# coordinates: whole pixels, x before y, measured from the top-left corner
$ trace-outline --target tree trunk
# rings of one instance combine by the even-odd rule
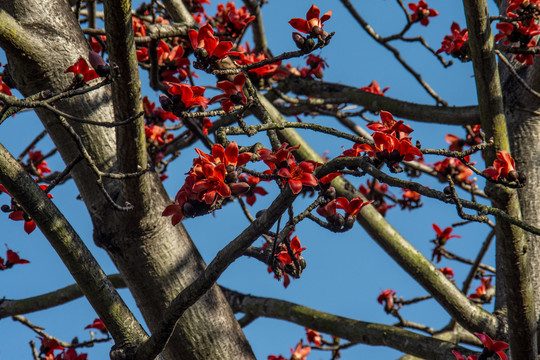
[[[107,250],[129,287],[151,331],[158,327],[164,310],[174,297],[200,274],[205,265],[201,257],[183,226],[172,227],[169,220],[162,217],[161,212],[171,201],[156,173],[146,173],[142,197],[150,200],[139,211],[123,213],[113,209],[99,189],[94,175],[86,162],[82,160],[71,173],[91,216],[94,226],[94,241]],[[22,95],[29,96],[45,90],[56,92],[65,90],[70,84],[72,75],[63,72],[81,57],[87,58],[89,47],[69,6],[66,1],[0,0],[0,7],[15,19],[20,27],[13,30],[13,36],[0,36],[0,45],[6,50],[10,74]],[[216,285],[185,313],[167,347],[166,359],[253,359],[254,355],[220,289]],[[82,139],[87,150],[101,171],[114,172],[117,166],[115,129],[69,121],[72,126]],[[106,122],[114,121],[110,84],[92,92],[63,100],[54,105],[63,112],[88,120]],[[36,110],[66,163],[74,159],[79,153],[72,137],[60,126],[57,116],[50,111]],[[112,199],[118,199],[123,185],[122,180],[104,179],[105,186]]]

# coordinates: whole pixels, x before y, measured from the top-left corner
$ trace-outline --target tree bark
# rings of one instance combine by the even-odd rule
[[[94,175],[84,161],[74,168],[72,175],[90,214],[94,227],[94,242],[107,250],[129,287],[151,331],[158,327],[164,310],[175,296],[201,274],[205,264],[182,224],[172,228],[169,220],[162,217],[161,212],[171,201],[155,172],[144,175],[141,198],[150,199],[132,214],[120,213],[112,208],[99,190]],[[63,1],[1,0],[0,12],[5,11],[19,24],[16,32],[0,32],[0,45],[6,50],[9,66],[9,72],[21,93],[26,97],[45,90],[56,92],[64,90],[70,85],[72,75],[63,72],[81,57],[87,58],[89,47],[68,4]],[[185,313],[165,352],[167,359],[253,359],[254,355],[220,289],[216,286]],[[82,139],[86,148],[101,171],[114,172],[117,168],[117,150],[115,130],[71,121],[71,125]],[[115,121],[110,85],[90,93],[64,100],[57,104],[58,109],[86,120],[108,122]],[[56,115],[49,111],[37,110],[38,114],[66,163],[76,157],[79,153],[72,138],[60,125]],[[104,180],[105,187],[114,200],[119,198],[124,186],[122,180]],[[16,39],[26,39],[24,44]]]

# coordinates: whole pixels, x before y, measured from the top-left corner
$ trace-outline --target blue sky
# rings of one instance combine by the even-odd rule
[[[255,295],[279,298],[355,319],[388,324],[395,324],[395,318],[386,315],[376,299],[381,290],[391,288],[406,299],[427,294],[378,247],[357,224],[346,234],[334,234],[305,221],[295,231],[307,249],[303,254],[308,264],[301,279],[296,280],[286,289],[269,274],[263,264],[254,259],[242,258],[235,262],[223,275],[219,283],[230,288]],[[382,87],[390,86],[387,96],[412,102],[434,104],[433,100],[387,51],[368,37],[340,3],[325,1],[317,4],[323,13],[332,9],[332,18],[325,23],[325,30],[337,32],[329,46],[315,53],[327,60],[329,66],[323,80],[360,87],[376,79]],[[6,215],[0,214],[0,224],[3,234],[0,244],[0,256],[4,257],[3,243],[31,262],[0,273],[1,297],[16,299],[40,294],[74,283],[67,271],[39,230],[28,236],[22,229],[22,223],[9,220]],[[446,70],[426,50],[415,44],[396,44],[403,56],[450,105],[472,105],[477,103],[471,64],[456,63]],[[183,221],[207,263],[248,224],[237,203],[233,203],[214,214]],[[430,224],[434,222],[444,227],[460,220],[455,209],[425,198],[424,206],[411,212],[394,209],[388,212],[387,219],[415,246],[427,256],[431,254],[434,233]],[[89,339],[88,331],[82,329],[97,316],[84,298],[66,305],[26,316],[33,322],[46,328],[47,332],[68,342],[76,336],[81,340]],[[258,319],[244,329],[258,359],[264,359],[271,354],[289,356],[289,349],[305,336],[303,328],[297,325],[270,319]],[[274,54],[295,49],[288,21],[294,17],[304,17],[312,2],[300,0],[287,2],[274,0],[262,8],[270,48]],[[53,190],[55,203],[66,215],[108,274],[117,272],[105,252],[93,245],[91,223],[84,204],[75,199],[78,193],[72,182]],[[416,24],[410,33],[424,36],[430,45],[437,50],[453,20],[466,27],[461,2],[432,0],[427,3],[441,13],[426,27]],[[16,157],[42,128],[34,113],[25,113],[9,119],[2,126],[0,140]],[[400,30],[405,18],[394,1],[376,0],[357,5],[360,12],[380,34],[387,35]],[[4,318],[0,323],[0,360],[31,358],[28,341],[36,337],[27,327]],[[450,319],[436,302],[430,300],[419,305],[406,307],[400,312],[404,318],[439,329]],[[454,230],[463,238],[451,240],[447,247],[458,254],[473,257],[488,232],[487,226],[471,225]],[[441,125],[429,125],[405,121],[414,128],[413,141],[419,138],[424,148],[445,148],[444,135],[450,132],[462,136],[463,130]],[[172,197],[181,186],[195,153],[192,148],[183,150],[179,159],[169,170],[169,177],[164,184]],[[343,352],[342,359],[374,358],[381,359],[397,359],[401,353],[390,349],[358,345]],[[305,136],[319,153],[329,150],[329,156],[336,156],[353,144],[305,132]],[[469,268],[444,259],[438,266],[450,266],[455,269],[457,285],[462,284]],[[108,358],[110,343],[85,350],[91,360]],[[336,119],[322,117],[314,119],[308,116],[302,119],[307,122],[312,121],[340,129]],[[158,95],[147,86],[146,72],[141,72],[144,85],[143,93],[155,101]],[[253,214],[268,205],[271,199],[269,195],[259,199],[253,207]],[[128,290],[119,290],[128,304],[142,321]],[[328,359],[330,354],[314,351],[307,359]],[[419,180],[439,190],[445,186],[429,178]],[[59,171],[62,167],[57,156],[49,161],[51,168]],[[53,147],[47,138],[37,147],[45,152]],[[201,77],[199,85],[215,85],[211,78]],[[494,264],[494,254],[491,250],[484,261]],[[9,203],[7,195],[0,195],[0,204]],[[294,59],[291,64],[304,65],[304,59]],[[426,157],[426,164],[442,159],[434,157]],[[299,199],[294,209],[301,209],[305,201]],[[277,194],[271,184],[263,184],[266,189]],[[354,179],[355,184],[365,183],[365,179]],[[247,144],[248,138],[238,138],[242,142]],[[215,14],[214,7],[210,7],[209,14]],[[400,188],[392,191],[399,196]],[[371,119],[379,118],[370,114]]]

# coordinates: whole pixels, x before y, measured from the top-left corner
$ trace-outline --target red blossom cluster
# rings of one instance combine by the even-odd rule
[[[421,201],[421,194],[418,193],[414,191],[407,189],[402,189],[403,194],[401,199],[398,199],[398,203],[400,206],[401,210],[407,209],[410,211],[417,208],[421,207],[423,204],[419,201]]]
[[[420,22],[423,26],[427,26],[429,23],[429,17],[434,17],[440,14],[436,10],[430,9],[425,1],[421,0],[416,4],[414,3],[408,3],[408,8],[414,12],[411,15],[411,22]]]
[[[448,279],[452,280],[452,279],[454,276],[454,272],[452,268],[448,267],[443,267],[445,268],[439,268],[439,272],[440,270]]]
[[[465,183],[470,184],[473,182],[467,178],[473,175],[473,171],[468,167],[460,160],[456,158],[445,158],[445,159],[430,165],[436,172],[437,170],[438,177],[441,182],[447,182],[446,176],[450,175],[453,181],[458,184]],[[463,159],[468,163],[470,162],[470,156],[468,156]],[[471,163],[472,166],[476,163]]]
[[[162,215],[165,216],[172,216],[172,224],[176,225],[186,216],[190,217],[202,213],[207,213],[219,207],[222,199],[228,198],[233,194],[240,194],[249,190],[250,186],[244,182],[238,182],[238,177],[237,168],[246,164],[251,158],[253,154],[246,152],[239,154],[239,150],[238,146],[235,142],[231,142],[226,148],[219,144],[212,146],[212,154],[207,154],[196,148],[199,157],[193,160],[193,166],[189,172],[184,184],[175,197],[175,203],[166,207]]]
[[[80,83],[86,83],[91,80],[99,78],[99,75],[97,74],[95,69],[89,67],[88,63],[84,58],[80,58],[75,64],[67,68],[64,73],[68,73],[70,72],[74,74],[73,80]]]
[[[318,7],[313,4],[306,14],[306,19],[294,18],[289,21],[289,24],[298,31],[303,33],[308,34],[313,37],[318,37],[320,36],[325,37],[329,35],[323,31],[323,23],[330,19],[332,14],[332,9],[320,17],[320,11]]]
[[[465,60],[469,58],[468,51],[468,33],[467,29],[461,29],[459,24],[454,21],[451,27],[451,34],[445,36],[441,44],[441,48],[435,52],[438,54],[444,52],[448,54],[461,60]]]
[[[259,177],[248,175],[250,174],[241,174],[239,177],[239,181],[243,181],[249,185],[249,190],[239,196],[246,197],[246,201],[251,207],[256,201],[256,194],[263,196],[267,195],[269,193],[263,188],[257,185],[262,181]]]
[[[11,88],[3,81],[2,76],[0,76],[0,92],[7,95],[12,96]],[[0,66],[2,66],[2,63],[0,63]]]
[[[249,70],[248,73],[251,76],[261,78],[277,80],[283,79],[289,75],[287,71],[280,69],[281,65],[281,61],[277,61],[270,64],[268,64]],[[239,47],[238,51],[239,51],[238,59],[235,59],[235,62],[239,65],[248,65],[252,64],[268,59],[269,57],[268,55],[262,52],[257,54],[251,51],[248,45],[246,43],[246,47]]]
[[[290,284],[290,278],[289,274],[293,274],[297,278],[306,265],[305,260],[301,255],[302,251],[306,250],[306,247],[302,247],[298,236],[294,236],[291,240],[290,238],[291,234],[288,235],[288,240],[290,251],[293,255],[295,259],[293,260],[286,245],[282,243],[283,244],[278,245],[276,252],[274,255],[278,269],[274,270],[271,265],[267,267],[268,273],[274,273],[274,278],[279,281],[283,277],[283,285],[286,289]],[[269,243],[265,243],[262,248],[264,250],[268,248]],[[300,269],[297,269],[295,262],[296,260],[300,265]]]
[[[87,360],[87,353],[77,353],[76,349],[72,348],[66,348],[62,346],[54,339],[49,339],[45,337],[37,337],[41,340],[40,355],[44,355],[39,359],[48,360]],[[54,353],[55,350],[63,350],[55,356]]]
[[[499,34],[495,35],[495,42],[501,41],[504,45],[508,46],[515,44],[515,48],[523,49],[536,47],[537,44],[535,38],[536,35],[540,34],[540,26],[536,24],[534,18],[522,21],[508,22],[501,22],[496,25],[496,28],[500,31]],[[520,62],[526,65],[534,65],[534,54],[515,54],[515,59]]]
[[[413,131],[409,126],[403,124],[403,121],[396,121],[390,113],[382,110],[380,113],[382,123],[373,123],[366,126],[370,129],[375,131],[372,136],[375,144],[354,144],[353,148],[343,152],[343,156],[354,157],[358,156],[365,151],[369,157],[380,163],[386,163],[389,169],[395,171],[400,161],[411,161],[417,158],[423,158],[421,151],[411,143],[411,138],[406,136]]]
[[[214,31],[211,25],[208,24],[201,27],[199,31],[193,30],[189,30],[189,38],[197,61],[193,64],[196,68],[205,69],[210,65],[214,65],[217,61],[221,60],[230,55],[239,55],[239,53],[230,51],[233,47],[233,43],[229,41],[221,41],[216,37],[214,35]]]
[[[214,16],[213,21],[219,33],[226,34],[232,39],[236,38],[243,32],[250,22],[254,21],[255,16],[251,15],[245,5],[236,10],[235,2],[227,2],[227,5],[218,4],[217,9],[217,14]]]
[[[289,148],[287,143],[283,143],[279,149],[275,151],[272,151],[268,149],[261,149],[257,150],[261,160],[271,168],[265,172],[268,173],[278,174],[277,175],[284,179],[283,184],[289,183],[288,184],[294,195],[299,194],[302,190],[303,186],[313,187],[318,185],[318,180],[313,174],[314,170],[321,164],[308,160],[297,164],[291,152],[298,149],[300,145]]]

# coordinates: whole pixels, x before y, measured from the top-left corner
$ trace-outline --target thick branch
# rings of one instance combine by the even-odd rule
[[[145,332],[125,304],[114,288],[113,284],[109,281],[99,265],[76,232],[55,205],[5,148],[0,143],[0,181],[37,225],[54,248],[66,266],[113,337],[117,345],[124,344],[134,345],[146,338]]]
[[[373,112],[377,112],[381,110],[389,111],[395,116],[421,122],[436,123],[452,125],[470,125],[479,124],[480,120],[477,106],[454,107],[445,107],[416,104],[370,93],[353,87],[339,84],[325,82],[297,77],[292,77],[285,81],[286,85],[283,91],[287,90],[299,95],[303,95],[314,96],[320,98],[330,98],[336,101],[340,100],[344,103],[356,104],[365,108]],[[270,99],[271,93],[268,94]]]
[[[403,352],[427,359],[441,359],[456,360],[450,350],[456,350],[466,356],[475,354],[470,350],[456,345],[452,343],[425,336],[393,326],[364,322],[334,315],[282,300],[246,295],[221,287],[235,312],[240,312],[252,315],[279,319],[288,321],[351,341],[376,346],[387,346]]]
[[[104,2],[105,22],[110,62],[116,64],[118,73],[116,78],[112,85],[113,101],[116,121],[133,117],[142,112],[141,87],[136,54],[131,13],[131,2],[126,0],[120,1],[109,0]],[[145,168],[147,162],[146,141],[142,114],[138,119],[127,125],[117,128],[118,167],[120,172],[136,172]],[[146,177],[142,176],[134,179],[126,180],[123,187],[124,200],[129,202],[140,209],[143,202],[141,188],[144,184]]]
[[[16,315],[19,315],[44,310],[61,305],[79,298],[85,295],[77,284],[73,284],[63,288],[52,291],[48,293],[27,298],[15,300],[5,299],[0,301],[0,319]],[[126,287],[126,285],[119,274],[115,274],[106,276],[116,289]]]
[[[508,319],[510,328],[509,335],[512,358],[527,360],[537,359],[536,315],[534,305],[534,291],[532,279],[527,239],[523,230],[497,217],[497,257],[502,261],[503,267],[499,269],[502,273],[507,294]],[[480,110],[482,128],[488,136],[494,138],[495,150],[501,150],[510,151],[509,141],[503,105],[503,98],[494,49],[486,0],[464,0],[469,38]],[[488,194],[492,196],[494,205],[516,219],[521,219],[521,213],[517,190],[502,188],[496,189],[487,189]],[[488,152],[486,158],[491,163],[495,157],[493,152]],[[502,285],[498,281],[497,286]]]

